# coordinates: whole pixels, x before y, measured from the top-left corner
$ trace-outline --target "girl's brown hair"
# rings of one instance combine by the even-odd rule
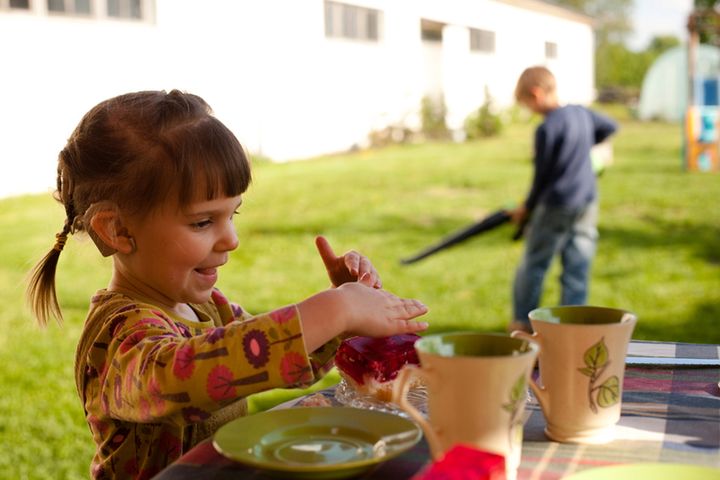
[[[87,230],[95,206],[108,203],[127,215],[144,215],[168,199],[175,199],[181,209],[196,199],[199,191],[209,200],[221,196],[238,196],[247,189],[251,180],[250,164],[243,148],[233,133],[213,115],[209,106],[200,96],[173,90],[168,93],[164,91],[147,91],[125,94],[103,101],[86,113],[58,157],[56,199],[65,207],[66,217],[62,231],[58,233],[55,245],[35,267],[31,273],[27,294],[30,307],[41,325],[46,325],[50,316],[62,321],[62,314],[56,296],[55,275],[58,259],[68,235]]]

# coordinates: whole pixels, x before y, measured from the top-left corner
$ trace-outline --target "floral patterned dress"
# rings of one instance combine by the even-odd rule
[[[97,449],[91,465],[92,478],[150,478],[227,421],[247,413],[245,396],[277,387],[307,386],[330,369],[340,339],[335,339],[310,355],[305,349],[298,308],[293,305],[252,317],[215,290],[208,304],[191,305],[202,321],[191,321],[174,316],[156,306],[119,293],[101,290],[93,298],[76,354],[75,366],[77,387]]]

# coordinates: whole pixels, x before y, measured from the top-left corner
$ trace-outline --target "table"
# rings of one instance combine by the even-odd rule
[[[627,367],[624,380],[622,412],[616,439],[611,443],[599,446],[566,444],[549,441],[544,434],[545,421],[537,402],[532,401],[526,406],[522,460],[517,480],[554,480],[585,469],[626,463],[647,462],[674,462],[720,467],[720,367],[644,367]],[[225,458],[214,450],[210,440],[199,444],[155,477],[156,480],[213,479],[244,479],[265,480],[271,477]],[[693,358],[720,359],[720,345],[655,342],[632,342],[628,354],[658,358]],[[407,479],[427,465],[430,457],[427,443],[424,439],[411,450],[382,464],[362,478],[366,479]],[[294,407],[303,402],[302,398],[283,404],[280,408]],[[319,392],[334,402],[334,388]]]

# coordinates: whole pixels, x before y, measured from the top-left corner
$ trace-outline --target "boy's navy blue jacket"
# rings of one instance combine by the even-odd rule
[[[570,207],[583,207],[597,197],[596,179],[590,158],[590,150],[594,145],[603,141],[617,130],[617,124],[611,119],[580,105],[567,105],[556,109],[546,114],[544,121],[535,131],[534,160],[535,169],[532,187],[525,203],[526,208],[530,211],[540,202],[551,206]]]

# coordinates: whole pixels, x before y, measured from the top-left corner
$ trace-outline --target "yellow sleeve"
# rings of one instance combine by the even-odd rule
[[[298,309],[293,305],[244,320],[237,320],[220,327],[209,328],[198,334],[192,334],[185,325],[171,319],[162,312],[151,308],[126,309],[108,322],[107,361],[99,379],[100,393],[106,412],[115,418],[136,422],[155,422],[162,421],[185,424],[205,419],[214,411],[241,397],[269,389],[309,384],[315,380],[315,372],[326,372],[330,349],[323,349],[310,357],[305,349]]]
[[[313,372],[313,376],[309,382],[302,382],[293,386],[302,387],[306,387],[314,383],[329,372],[333,368],[335,354],[341,342],[342,338],[336,337],[325,344],[310,354],[310,364]],[[242,307],[229,301],[219,290],[215,290],[212,295],[213,305],[217,309],[218,315],[224,323],[234,320],[246,320],[252,317]]]

